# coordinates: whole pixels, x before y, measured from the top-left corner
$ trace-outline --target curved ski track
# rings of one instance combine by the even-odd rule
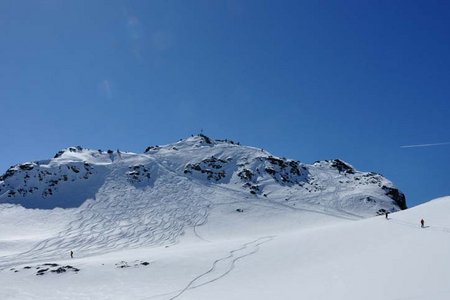
[[[244,258],[252,255],[258,252],[259,246],[272,240],[276,237],[274,236],[264,236],[244,244],[239,248],[229,251],[229,255],[215,260],[207,271],[200,274],[188,282],[185,287],[180,290],[163,294],[151,296],[143,299],[152,299],[166,296],[171,297],[167,300],[173,300],[181,296],[189,290],[201,287],[219,280],[229,274],[234,269],[236,262]],[[176,293],[175,295],[171,296],[169,295]]]

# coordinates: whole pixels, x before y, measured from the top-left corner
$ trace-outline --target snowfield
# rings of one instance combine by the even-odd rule
[[[347,299],[450,299],[450,289],[446,284],[450,274],[448,254],[450,249],[450,197],[438,199],[407,210],[403,194],[381,175],[356,171],[351,165],[338,160],[317,162],[311,165],[273,156],[262,149],[241,146],[231,141],[218,141],[199,135],[170,145],[148,147],[143,154],[114,151],[91,150],[73,147],[60,151],[53,159],[12,166],[0,180],[0,299]],[[425,228],[420,228],[421,217],[427,222]],[[384,211],[390,211],[389,220],[384,217]]]
[[[78,268],[79,272],[52,273],[41,276],[36,275],[36,268],[45,262],[37,258],[26,263],[4,268],[0,273],[0,299],[336,299],[450,299],[450,289],[447,283],[450,273],[448,254],[450,250],[450,222],[447,215],[450,210],[450,197],[445,197],[408,210],[391,214],[389,221],[382,216],[355,221],[329,218],[318,215],[314,223],[314,213],[306,217],[308,225],[289,230],[279,225],[274,230],[259,229],[243,214],[236,213],[231,220],[234,224],[227,237],[225,226],[219,234],[210,226],[199,226],[201,239],[191,230],[176,244],[170,246],[146,247],[116,251],[78,258],[68,258],[45,261],[63,266],[69,265]],[[278,222],[294,224],[304,216],[289,214],[284,219],[280,214]],[[419,220],[426,217],[426,228],[420,228]],[[11,238],[21,231],[17,229],[9,231]],[[236,237],[232,234],[238,226],[241,232]],[[2,258],[2,264],[9,264],[9,260]],[[120,268],[124,261],[129,267]],[[17,218],[23,212],[17,211]],[[276,222],[275,218],[267,222]]]

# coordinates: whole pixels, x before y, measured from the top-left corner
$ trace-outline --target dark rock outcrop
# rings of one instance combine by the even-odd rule
[[[402,210],[407,209],[406,200],[405,195],[400,191],[396,188],[389,187],[385,186],[382,187],[382,188],[386,193],[387,197],[388,196],[395,201],[395,202]]]

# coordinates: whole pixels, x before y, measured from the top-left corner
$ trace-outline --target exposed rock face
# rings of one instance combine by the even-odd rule
[[[406,198],[404,194],[396,188],[392,187],[383,186],[382,188],[386,191],[386,195],[388,196],[396,202],[396,203],[402,210],[407,209]]]
[[[355,172],[354,168],[348,164],[338,159],[334,159],[336,160],[333,160],[331,165],[332,167],[337,169],[340,173],[343,173],[354,174]]]
[[[191,174],[197,172],[201,173],[206,175],[206,179],[211,180],[219,181],[224,178],[225,178],[226,174],[225,169],[229,161],[212,156],[209,158],[205,159],[198,163],[191,163],[185,166],[184,174]]]
[[[87,180],[96,173],[93,167],[87,163],[75,163],[64,166],[60,166],[51,170],[42,167],[35,163],[26,163],[9,168],[6,173],[2,176],[0,178],[3,184],[0,184],[0,194],[4,188],[8,188],[8,197],[20,196],[25,197],[38,193],[44,198],[53,195],[53,191],[57,190],[61,182],[76,181],[83,179]]]
[[[137,183],[141,183],[149,180],[151,177],[150,171],[143,165],[138,165],[136,166],[131,166],[130,165],[129,170],[126,174],[128,178],[129,182],[136,184]]]

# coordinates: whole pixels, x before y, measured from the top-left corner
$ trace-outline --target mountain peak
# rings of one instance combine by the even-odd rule
[[[230,140],[218,140],[199,134],[168,145],[147,147],[144,154],[139,154],[117,150],[91,150],[79,146],[69,147],[60,151],[50,160],[20,164],[10,168],[0,178],[0,203],[14,203],[36,208],[75,207],[82,205],[87,199],[97,199],[100,193],[108,194],[110,185],[131,189],[139,188],[142,192],[166,188],[165,182],[187,180],[189,185],[211,189],[211,191],[224,191],[242,198],[253,197],[266,201],[272,201],[295,208],[304,207],[328,211],[333,210],[345,214],[367,216],[407,208],[404,196],[390,181],[378,174],[357,171],[353,166],[339,159],[319,161],[311,165],[272,155],[261,149],[245,146]],[[174,187],[173,193],[181,192]]]
[[[240,145],[240,143],[237,143],[231,140],[225,139],[214,139],[207,136],[203,134],[199,134],[197,135],[193,135],[184,139],[180,139],[179,141],[175,143],[162,146],[157,145],[149,146],[145,149],[144,153],[154,153],[154,152],[162,149],[171,150],[183,149],[187,148],[210,147],[221,144],[236,145]]]

